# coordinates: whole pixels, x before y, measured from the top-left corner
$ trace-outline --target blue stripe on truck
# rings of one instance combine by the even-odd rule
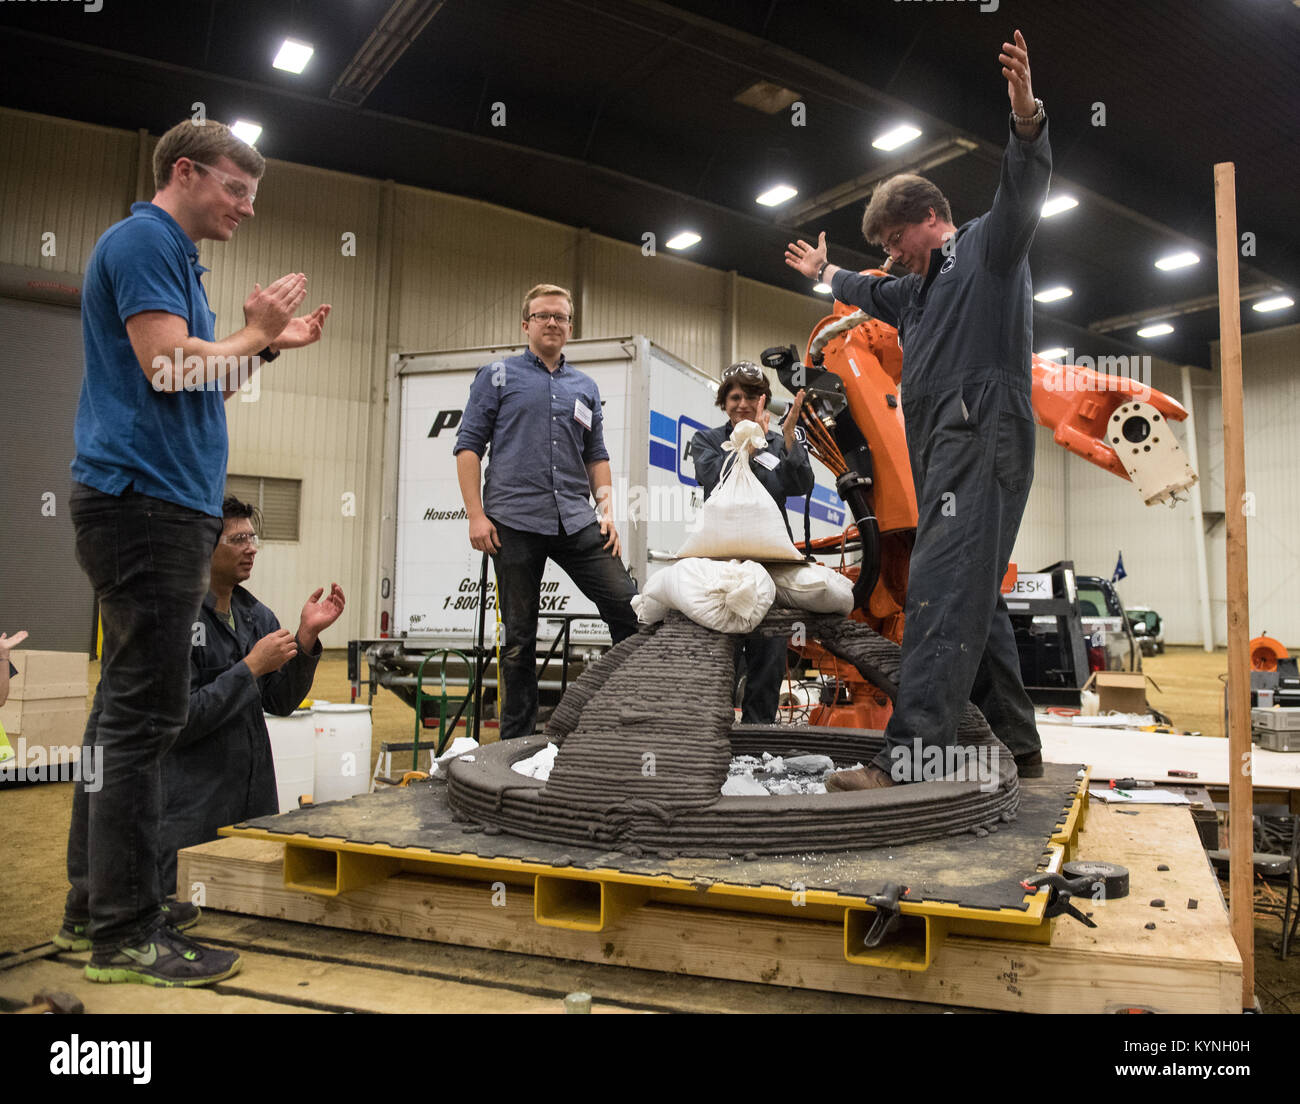
[[[652,438],[649,443],[649,459],[652,466],[676,473],[677,469],[675,444],[670,444]]]
[[[652,410],[650,414],[650,434],[652,438],[657,438],[668,443],[675,448],[677,437],[677,425],[676,420],[656,411]]]

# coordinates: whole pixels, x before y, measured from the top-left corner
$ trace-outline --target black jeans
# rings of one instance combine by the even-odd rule
[[[885,732],[886,746],[872,763],[889,773],[894,748],[912,749],[914,740],[945,747],[954,745],[959,718],[969,700],[979,707],[998,739],[1015,755],[1029,754],[1041,747],[1032,706],[1023,685],[1014,633],[1000,590],[1024,510],[1033,476],[1035,433],[1029,395],[997,380],[905,399],[906,432],[918,501],[918,527],[910,562],[898,698]]]
[[[70,503],[78,562],[91,581],[99,604],[103,630],[100,679],[82,745],[102,749],[102,774],[93,793],[79,782],[74,796],[67,861],[70,890],[64,910],[67,921],[89,922],[89,935],[97,952],[141,941],[158,923],[163,892],[158,875],[162,758],[184,725],[188,711],[192,630],[208,587],[212,552],[223,528],[221,520],[188,508],[130,491],[115,497],[74,482]]]
[[[781,687],[785,674],[788,637],[765,637],[756,631],[738,639],[735,648],[736,681],[744,674],[746,682],[742,703],[741,723],[768,725],[775,723]]]
[[[501,547],[493,557],[504,633],[499,690],[503,697],[499,715],[501,740],[531,735],[535,729],[538,700],[536,661],[536,643],[541,583],[547,559],[553,560],[595,605],[616,643],[637,632],[637,617],[629,604],[637,589],[620,560],[604,549],[599,525],[595,522],[573,534],[546,535],[512,529],[493,520]]]

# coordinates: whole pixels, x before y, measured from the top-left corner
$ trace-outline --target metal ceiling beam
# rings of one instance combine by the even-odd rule
[[[681,41],[684,47],[778,81],[788,87],[817,81],[816,92],[822,97],[859,110],[868,106],[887,112],[895,112],[928,122],[933,130],[951,132],[952,128],[941,120],[918,112],[913,106],[810,58],[765,39],[659,0],[562,0],[569,6],[635,27],[645,32],[667,35],[666,22],[670,20],[703,31],[742,48],[735,53],[721,54],[700,43]],[[627,11],[639,9],[652,18],[648,21],[628,19]]]
[[[1100,334],[1108,333],[1146,322],[1153,322],[1201,312],[1218,306],[1219,298],[1216,293],[1170,304],[1107,318],[1089,324],[1088,331]],[[1240,298],[1242,302],[1281,292],[1281,285],[1257,283],[1240,290]]]
[[[977,143],[963,138],[954,137],[943,139],[924,148],[910,157],[900,157],[886,165],[832,187],[796,207],[783,213],[788,221],[801,226],[867,197],[880,182],[899,173],[920,173],[977,149]]]
[[[329,94],[331,99],[355,107],[360,106],[379,84],[442,7],[445,0],[394,0],[391,5],[335,82]]]

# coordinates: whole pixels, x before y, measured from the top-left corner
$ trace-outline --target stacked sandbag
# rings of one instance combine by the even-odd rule
[[[701,557],[714,559],[799,562],[803,558],[791,541],[779,506],[750,470],[749,457],[767,448],[766,435],[753,421],[741,421],[734,428],[729,441],[722,446],[729,455],[718,485],[702,507],[698,529],[689,536],[678,552],[678,558]]]
[[[775,606],[783,608],[790,608],[819,613],[850,615],[854,605],[852,582],[846,576],[819,563],[806,562],[799,564],[772,564],[767,569],[775,585]]]
[[[661,619],[668,610],[680,611],[697,624],[723,633],[742,634],[751,632],[769,611],[775,598],[775,586],[771,577],[762,565],[751,561],[720,561],[702,558],[682,559],[658,571],[646,584],[638,602],[633,600],[639,617],[648,624]]]

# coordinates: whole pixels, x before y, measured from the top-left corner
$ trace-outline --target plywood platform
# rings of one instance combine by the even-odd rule
[[[180,884],[195,887],[207,907],[310,924],[590,963],[612,964],[664,972],[961,1007],[1044,1012],[1104,1012],[1134,1005],[1164,1012],[1240,1012],[1241,966],[1215,881],[1186,808],[1148,807],[1133,815],[1095,806],[1077,836],[1079,856],[1118,862],[1130,868],[1133,893],[1125,900],[1083,904],[1099,926],[1091,930],[1066,917],[1051,922],[1051,945],[936,932],[927,969],[901,969],[846,961],[844,921],[742,913],[712,908],[705,889],[696,903],[632,902],[595,932],[536,923],[534,886],[525,881],[478,882],[440,874],[395,873],[383,881],[328,897],[284,887],[283,844],[254,839],[225,839],[180,853]]]

